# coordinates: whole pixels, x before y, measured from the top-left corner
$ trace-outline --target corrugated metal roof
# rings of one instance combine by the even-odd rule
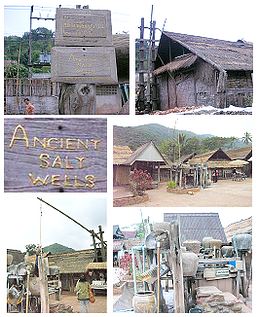
[[[160,43],[167,37],[183,46],[191,52],[216,67],[220,69],[229,70],[240,70],[253,71],[253,44],[242,41],[233,42],[203,37],[184,34],[169,32],[163,32],[163,34]]]
[[[164,213],[164,221],[167,222],[178,221],[180,228],[180,235],[181,243],[186,240],[197,240],[201,241],[205,237],[212,237],[215,239],[219,239],[223,242],[227,242],[226,236],[219,217],[219,213]]]
[[[125,160],[123,164],[126,165],[132,165],[136,160],[137,162],[137,158],[144,153],[144,152],[149,146],[153,146],[157,151],[160,156],[160,158],[163,162],[160,163],[165,164],[166,164],[166,161],[164,157],[160,152],[156,146],[152,141],[148,142],[149,143],[144,144],[140,147],[129,157]],[[155,162],[154,159],[153,162]]]
[[[181,69],[188,68],[196,61],[197,57],[196,55],[189,53],[191,54],[185,54],[176,58],[171,62],[154,70],[153,73],[156,76],[167,71],[173,72],[174,71]]]

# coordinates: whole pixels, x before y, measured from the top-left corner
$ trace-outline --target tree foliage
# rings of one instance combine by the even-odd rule
[[[194,153],[198,154],[207,152],[215,150],[219,148],[233,148],[234,144],[238,139],[234,137],[218,137],[216,136],[203,138],[193,137],[187,137],[183,135],[179,134],[177,138],[173,138],[170,140],[166,140],[161,143],[159,147],[162,153],[164,153],[169,159],[173,161],[177,161],[180,157]]]
[[[25,246],[26,251],[29,255],[33,255],[37,253],[36,252],[37,246],[34,244],[29,244]]]
[[[251,133],[247,132],[245,132],[243,137],[241,138],[242,142],[248,145],[248,144],[252,143],[252,137]]]
[[[5,69],[4,74],[5,78],[15,78],[17,77],[17,73],[19,70],[19,78],[28,78],[28,68],[21,64],[20,65],[16,64],[9,64]]]
[[[18,62],[18,55],[20,49],[20,64],[27,66],[29,59],[29,32],[25,32],[22,37],[16,36],[8,36],[4,37],[4,56],[5,60],[10,60]],[[40,27],[39,28],[32,30],[32,48],[31,52],[32,60],[32,64],[39,64],[39,57],[41,53],[50,53],[52,47],[54,43],[54,36],[52,31],[47,29],[48,28]]]

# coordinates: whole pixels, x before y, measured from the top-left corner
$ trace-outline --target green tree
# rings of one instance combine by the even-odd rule
[[[37,253],[36,252],[37,246],[34,244],[29,244],[25,246],[26,251],[29,255],[33,255]]]
[[[243,137],[241,139],[242,142],[248,145],[250,143],[252,143],[252,137],[251,133],[247,132],[245,132]]]
[[[5,68],[4,74],[5,78],[16,78],[18,70],[19,70],[19,78],[27,78],[28,76],[28,68],[21,64],[20,65],[16,64],[11,64]]]

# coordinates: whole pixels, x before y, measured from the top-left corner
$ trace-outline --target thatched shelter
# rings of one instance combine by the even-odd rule
[[[189,164],[192,166],[198,166],[202,165],[207,167],[210,180],[213,170],[218,170],[219,172],[219,178],[231,178],[233,169],[236,169],[242,172],[246,171],[246,167],[249,163],[247,161],[243,160],[236,160],[232,159],[229,155],[230,151],[224,151],[221,149],[217,149],[219,150],[212,151],[194,156],[194,157],[189,160]]]
[[[231,105],[243,107],[252,105],[253,85],[252,75],[253,69],[253,45],[242,40],[234,42],[170,32],[163,32],[160,41],[156,62],[155,69],[153,73],[157,78],[159,96],[160,110],[166,110],[171,108],[184,106],[203,105],[224,108]]]
[[[62,283],[62,289],[73,292],[75,286],[78,279],[79,279],[80,275],[86,272],[86,268],[88,264],[94,261],[94,250],[91,249],[87,250],[76,251],[71,253],[56,254],[52,254],[48,256],[49,266],[58,266],[60,274],[60,279]]]

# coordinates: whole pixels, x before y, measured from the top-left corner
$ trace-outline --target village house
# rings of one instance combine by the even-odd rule
[[[159,106],[160,110],[166,110],[177,107],[193,106],[198,105],[211,106],[219,108],[225,108],[231,105],[242,107],[252,106],[253,86],[253,81],[252,77],[253,71],[253,44],[242,40],[233,42],[184,34],[169,32],[163,32],[159,44],[155,67],[153,74],[157,80]]]
[[[246,153],[246,152],[250,153],[250,147],[248,150],[244,149],[238,149],[227,151],[220,149],[213,151],[194,156],[187,162],[192,166],[207,166],[208,178],[212,180],[212,172],[216,169],[219,173],[219,178],[231,178],[234,169],[242,173],[250,170],[249,165],[250,165],[248,161],[244,159],[243,154],[240,159],[236,156],[241,153]],[[250,173],[247,174],[250,176]]]
[[[219,174],[218,177],[222,179],[231,178],[234,170],[244,174],[249,177],[252,175],[252,148],[251,146],[226,151],[219,149],[200,154],[193,153],[183,156],[175,162],[170,161],[163,153],[162,154],[152,141],[141,146],[133,152],[128,146],[113,146],[113,182],[114,186],[125,186],[129,184],[130,173],[134,168],[138,169],[147,170],[151,175],[154,183],[173,181],[177,184],[184,187],[197,187],[199,186],[206,187],[211,183],[213,171],[217,170]]]
[[[151,142],[141,145],[136,151],[132,152],[128,146],[114,146],[113,151],[113,185],[129,185],[129,180],[130,172],[136,169],[141,169],[148,172],[152,177],[153,180],[159,183],[161,180],[161,166],[168,164],[166,159],[153,142]]]

